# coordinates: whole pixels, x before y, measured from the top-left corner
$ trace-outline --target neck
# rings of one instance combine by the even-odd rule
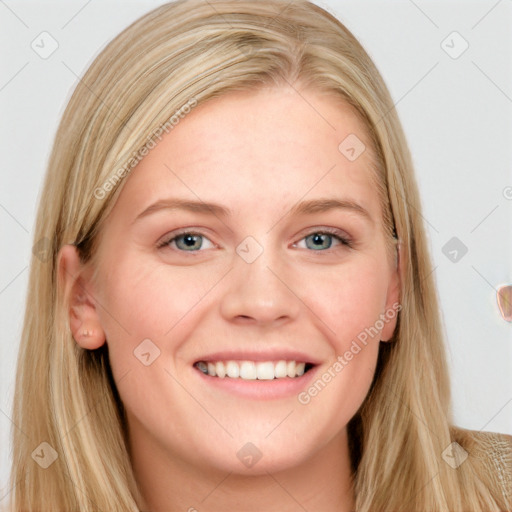
[[[130,442],[133,468],[143,499],[138,508],[145,512],[224,512],[228,510],[242,510],[246,512],[302,512],[306,510],[320,510],[324,512],[349,512],[355,509],[347,432],[343,430],[339,435],[307,459],[288,469],[275,471],[270,467],[261,474],[249,476],[190,464],[176,457],[164,455],[161,447],[155,450],[150,441],[137,435],[137,443]],[[132,430],[130,439],[134,438]]]

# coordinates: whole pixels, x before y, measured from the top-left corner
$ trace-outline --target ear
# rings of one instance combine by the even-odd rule
[[[105,343],[105,334],[100,322],[96,307],[96,302],[92,295],[92,286],[90,277],[92,273],[90,268],[86,268],[82,263],[77,248],[73,245],[65,245],[59,252],[57,260],[57,270],[60,284],[63,288],[65,302],[68,306],[69,325],[74,339],[79,346],[85,349],[92,350],[99,348]]]
[[[391,271],[385,310],[381,318],[384,318],[384,326],[381,333],[381,341],[386,342],[392,338],[396,327],[398,314],[402,307],[400,303],[401,287],[401,271],[403,264],[403,255],[401,249],[401,241],[397,239],[396,248],[396,259],[393,263]]]

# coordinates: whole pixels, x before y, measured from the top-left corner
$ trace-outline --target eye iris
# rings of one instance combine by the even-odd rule
[[[186,235],[181,235],[176,238],[176,246],[181,249],[199,249],[202,244],[202,238],[200,235],[184,234]]]
[[[315,233],[306,237],[306,244],[308,248],[319,249],[327,249],[331,247],[332,243],[332,236],[327,234]],[[312,241],[314,245],[312,247],[308,242],[308,240]]]
[[[332,235],[325,233],[313,233],[305,238],[306,242],[306,246],[310,249],[329,249],[332,245]],[[190,234],[178,235],[175,239],[176,246],[180,249],[185,250],[197,250],[201,248],[202,244],[202,236]]]

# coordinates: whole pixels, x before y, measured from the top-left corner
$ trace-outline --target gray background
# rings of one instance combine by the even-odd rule
[[[337,15],[365,46],[386,79],[408,137],[420,185],[426,226],[433,257],[433,272],[437,281],[449,348],[456,423],[466,428],[512,433],[512,326],[500,317],[496,301],[496,288],[512,281],[512,170],[512,74],[512,0],[470,1],[352,1],[332,0],[315,2]],[[105,44],[133,20],[163,2],[81,0],[50,2],[0,0],[0,43],[2,50],[0,74],[0,138],[2,162],[0,168],[0,334],[0,504],[9,491],[7,484],[10,451],[9,436],[15,361],[18,347],[32,245],[35,212],[48,155],[60,116],[77,80]],[[450,261],[447,243],[454,236],[469,249],[458,261]],[[52,42],[43,32],[47,31],[59,45],[55,52],[43,59],[30,45],[49,50]]]

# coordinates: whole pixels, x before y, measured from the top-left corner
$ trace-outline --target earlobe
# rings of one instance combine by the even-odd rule
[[[62,288],[68,315],[70,328],[74,339],[78,345],[85,349],[92,350],[99,348],[105,343],[105,334],[101,325],[96,308],[96,303],[90,291],[91,284],[88,276],[89,272],[81,262],[77,248],[72,245],[65,245],[59,252],[57,260],[57,268],[59,280],[59,284]]]

